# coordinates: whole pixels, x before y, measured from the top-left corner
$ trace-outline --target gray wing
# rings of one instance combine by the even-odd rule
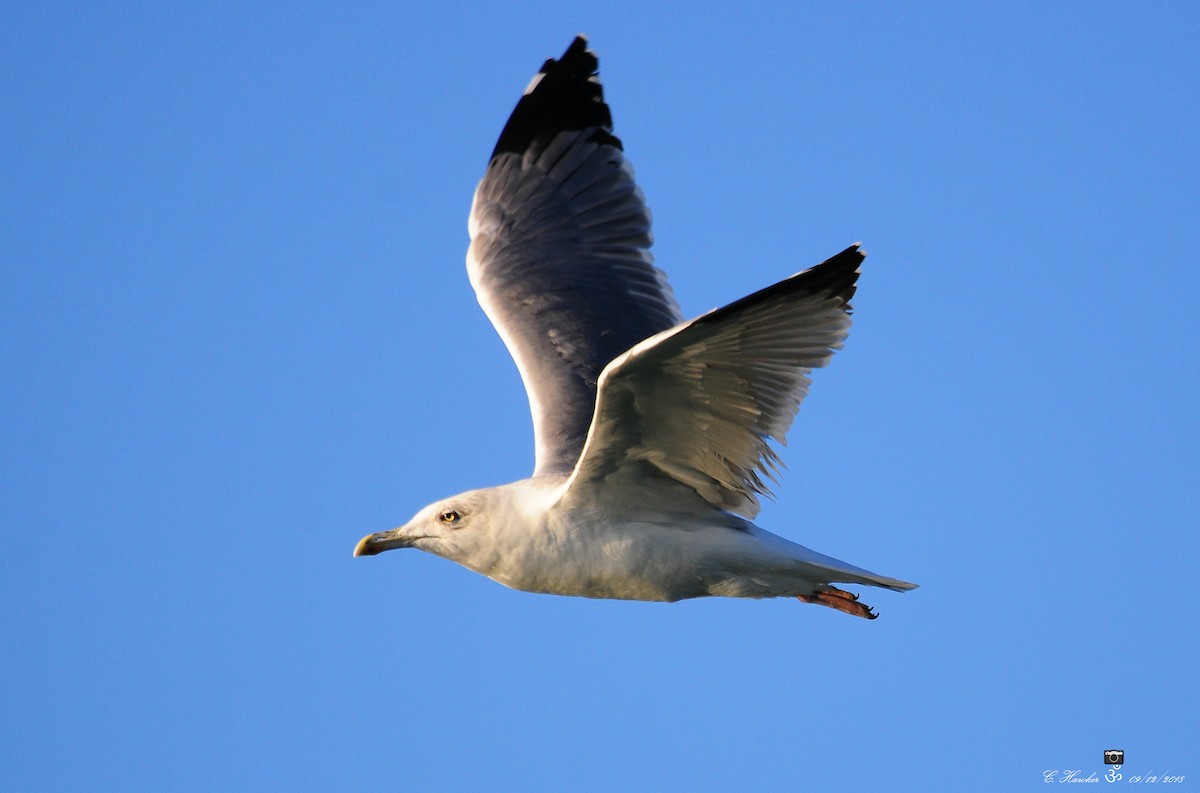
[[[535,475],[571,472],[579,456],[594,412],[598,377],[610,361],[640,341],[679,322],[681,315],[663,273],[652,264],[650,217],[618,139],[612,134],[611,117],[597,75],[598,60],[578,36],[558,61],[550,59],[535,76],[507,122],[475,194],[469,222],[471,242],[467,257],[468,272],[480,303],[512,354],[525,384],[533,416],[536,447]]]
[[[812,268],[761,291],[645,340],[612,362],[601,375],[595,418],[585,447],[564,498],[569,499],[614,480],[633,479],[642,484],[635,497],[649,500],[647,485],[664,477],[690,487],[715,507],[751,518],[759,511],[758,495],[769,493],[763,477],[773,481],[780,462],[767,440],[783,443],[808,387],[811,368],[824,366],[848,336],[850,304],[864,252],[856,245]],[[603,499],[621,498],[621,488],[606,488]]]

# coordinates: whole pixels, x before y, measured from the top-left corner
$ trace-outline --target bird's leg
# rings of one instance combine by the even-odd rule
[[[870,607],[858,601],[858,595],[829,586],[810,595],[801,595],[796,597],[802,602],[830,607],[842,612],[867,619],[875,619],[878,615],[872,611]]]

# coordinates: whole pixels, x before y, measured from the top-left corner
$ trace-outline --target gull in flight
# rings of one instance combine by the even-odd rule
[[[755,598],[790,597],[872,620],[877,615],[856,596],[831,584],[848,583],[904,591],[917,585],[876,574],[786,540],[751,523],[781,463],[769,440],[782,443],[809,385],[809,371],[826,364],[848,335],[850,304],[864,253],[857,244],[806,271],[695,319],[684,321],[664,274],[652,264],[650,217],[603,98],[596,56],[578,36],[559,60],[548,59],[526,89],[503,130],[472,202],[467,268],[479,301],[516,362],[530,400],[537,457],[532,478],[438,500],[398,528],[365,536],[355,548],[355,557],[414,547],[446,558],[510,587],[535,593],[666,602],[708,596]]]

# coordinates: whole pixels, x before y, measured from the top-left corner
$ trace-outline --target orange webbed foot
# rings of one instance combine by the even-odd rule
[[[854,616],[872,620],[877,618],[878,614],[872,611],[870,607],[858,601],[858,595],[829,586],[810,595],[801,595],[796,598],[803,602],[829,607]]]

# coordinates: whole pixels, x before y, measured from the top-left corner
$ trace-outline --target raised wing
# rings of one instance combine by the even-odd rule
[[[598,378],[607,363],[645,338],[677,324],[682,318],[663,273],[652,265],[650,217],[618,139],[612,134],[611,116],[596,73],[598,60],[578,36],[558,61],[549,59],[530,83],[503,130],[475,196],[468,226],[472,239],[467,258],[468,272],[480,303],[512,354],[525,384],[533,416],[536,447],[535,475],[570,472],[577,462],[593,416]]]
[[[848,336],[850,304],[864,252],[856,245],[812,268],[754,294],[646,340],[612,362],[601,375],[595,419],[565,497],[586,488],[602,486],[607,478],[628,473],[643,480],[664,475],[690,487],[713,506],[751,518],[760,510],[758,496],[769,492],[763,477],[773,481],[780,462],[767,440],[782,443],[809,385],[809,371],[826,364]]]

